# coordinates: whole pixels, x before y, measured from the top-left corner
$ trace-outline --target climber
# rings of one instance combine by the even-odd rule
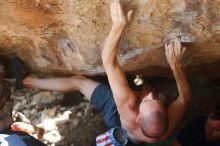
[[[102,57],[103,65],[106,71],[113,95],[115,103],[117,107],[118,112],[120,116],[120,121],[121,125],[126,131],[128,135],[130,140],[135,143],[141,143],[145,142],[149,143],[154,142],[158,142],[166,139],[172,135],[181,122],[184,114],[187,107],[190,102],[190,91],[188,83],[185,75],[183,71],[181,63],[181,59],[185,51],[185,47],[182,48],[180,38],[175,38],[174,43],[166,44],[165,47],[166,57],[169,64],[176,80],[179,94],[178,98],[166,108],[160,99],[159,94],[152,91],[147,90],[143,95],[137,95],[129,86],[125,74],[117,61],[116,55],[119,43],[120,38],[126,26],[130,20],[132,11],[129,11],[126,15],[123,11],[119,0],[114,0],[111,6],[111,14],[113,25],[111,30],[105,41],[102,53]]]
[[[119,0],[112,0],[111,7],[111,16],[113,24],[111,30],[106,38],[102,52],[102,60],[109,82],[111,88],[92,80],[86,78],[82,76],[77,76],[58,78],[40,79],[29,76],[22,80],[24,87],[35,88],[46,90],[52,90],[64,92],[77,90],[84,94],[94,107],[101,112],[106,124],[108,130],[117,127],[122,127],[126,132],[131,142],[136,143],[150,143],[162,141],[170,137],[178,127],[182,120],[184,114],[191,100],[190,89],[181,63],[181,59],[185,51],[185,47],[181,46],[180,38],[175,38],[174,42],[165,45],[166,58],[173,73],[176,81],[179,94],[178,98],[167,107],[166,107],[161,99],[161,94],[156,92],[150,88],[144,87],[141,93],[137,93],[130,88],[124,72],[123,71],[118,62],[116,56],[121,36],[126,26],[129,22],[131,18],[132,10],[124,13]]]

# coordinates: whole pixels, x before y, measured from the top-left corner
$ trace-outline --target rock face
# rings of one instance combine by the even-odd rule
[[[22,58],[32,70],[51,74],[54,73],[62,75],[73,74],[96,75],[104,73],[101,60],[101,51],[102,45],[112,25],[109,10],[111,0],[13,0],[0,1],[0,56],[18,56]],[[212,72],[219,76],[220,72],[220,0],[156,0],[125,0],[125,9],[134,8],[135,10],[134,16],[130,25],[126,29],[120,43],[120,48],[118,52],[118,59],[124,70],[128,72],[136,72],[141,74],[154,75],[163,75],[170,72],[164,53],[163,44],[170,41],[176,36],[181,36],[183,41],[188,48],[184,57],[184,63],[189,72],[200,75],[204,74],[204,67],[206,72]]]

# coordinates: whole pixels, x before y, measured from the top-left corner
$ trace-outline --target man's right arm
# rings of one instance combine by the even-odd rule
[[[129,22],[132,11],[129,11],[126,15],[124,12],[120,3],[120,0],[112,0],[111,7],[111,15],[112,21],[113,23],[112,28],[107,37],[104,43],[103,49],[102,52],[102,57],[103,65],[105,69],[113,94],[119,113],[120,114],[123,108],[124,114],[125,114],[124,108],[130,100],[130,99],[134,99],[134,95],[133,92],[129,86],[126,76],[119,64],[116,56],[120,39],[123,32],[123,31],[128,23]]]

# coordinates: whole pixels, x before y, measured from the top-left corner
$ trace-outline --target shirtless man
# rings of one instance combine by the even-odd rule
[[[166,57],[169,64],[176,80],[179,94],[179,96],[166,110],[162,103],[157,96],[158,93],[148,92],[141,96],[137,96],[134,91],[132,91],[128,84],[127,80],[123,71],[119,65],[117,61],[116,55],[120,38],[125,27],[130,19],[131,11],[126,14],[125,15],[122,9],[119,0],[113,0],[111,7],[111,14],[113,25],[111,30],[104,44],[102,55],[103,64],[107,74],[108,78],[113,94],[114,99],[118,109],[122,126],[127,132],[129,136],[133,141],[138,142],[157,142],[165,139],[169,137],[174,131],[179,124],[180,124],[185,111],[190,101],[190,92],[188,83],[185,75],[182,69],[181,58],[185,50],[181,45],[180,39],[178,38],[175,39],[174,43],[170,43],[169,45],[165,44]]]
[[[181,58],[185,50],[181,45],[181,42],[179,38],[175,39],[174,43],[166,44],[165,47],[166,57],[176,80],[179,94],[178,98],[167,107],[166,109],[162,101],[160,100],[159,93],[154,92],[149,89],[146,89],[139,94],[138,94],[130,88],[124,72],[118,63],[116,56],[120,39],[124,29],[129,22],[131,17],[132,11],[129,11],[126,15],[123,11],[119,0],[112,0],[111,7],[111,16],[113,24],[111,30],[106,38],[102,52],[102,57],[103,65],[107,74],[111,89],[104,85],[81,76],[75,76],[66,78],[39,79],[28,77],[23,80],[23,84],[26,86],[47,90],[65,91],[78,90],[86,96],[97,110],[101,112],[108,129],[121,126],[125,129],[131,141],[135,143],[147,143],[158,142],[167,139],[174,132],[181,122],[186,109],[191,99],[189,86],[181,64]]]

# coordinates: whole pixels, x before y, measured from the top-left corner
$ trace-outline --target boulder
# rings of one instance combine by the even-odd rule
[[[31,70],[51,74],[66,75],[81,74],[90,76],[104,74],[105,72],[102,65],[101,58],[101,49],[104,41],[112,25],[109,9],[111,0],[12,0],[0,1],[0,55],[5,57],[18,56],[24,60],[24,61]],[[123,0],[126,11],[131,8],[135,10],[132,21],[126,29],[121,40],[118,52],[118,60],[124,70],[129,73],[134,73],[148,75],[154,75],[163,76],[171,74],[164,52],[164,43],[172,41],[175,36],[181,36],[181,40],[187,48],[183,61],[184,66],[189,74],[199,76],[209,75],[210,76],[220,76],[220,0],[171,0],[167,1],[161,0]]]

